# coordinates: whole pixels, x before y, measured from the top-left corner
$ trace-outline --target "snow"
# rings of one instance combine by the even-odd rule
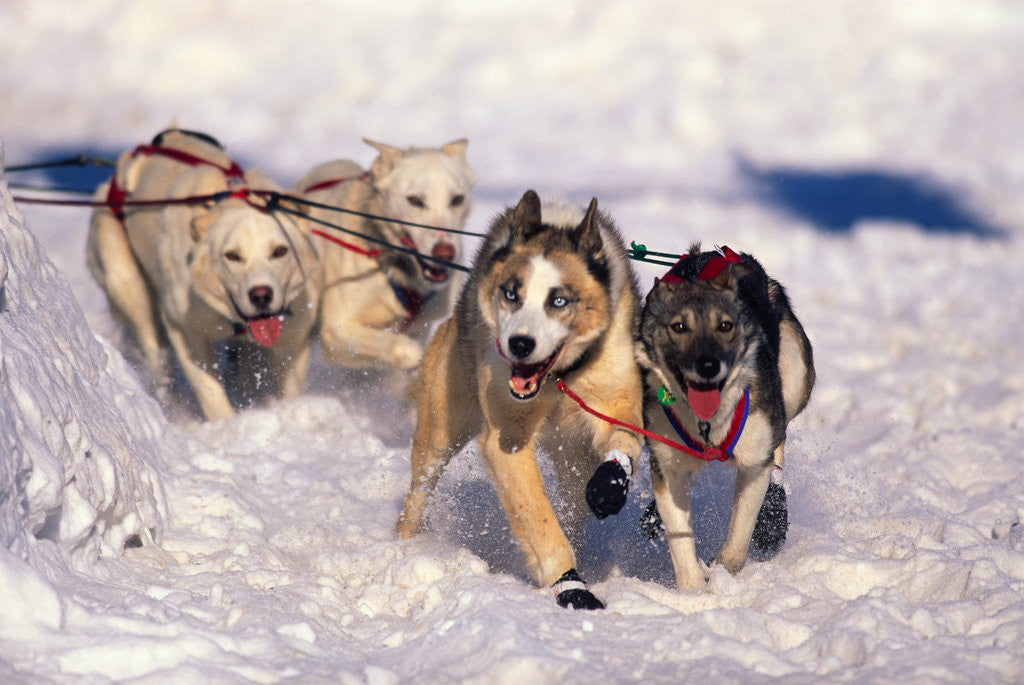
[[[585,204],[594,195],[626,236],[656,250],[679,252],[696,239],[753,253],[787,288],[815,346],[819,382],[809,408],[790,428],[786,476],[792,526],[784,551],[733,576],[717,567],[704,591],[677,592],[664,545],[640,539],[636,526],[650,487],[642,474],[622,515],[590,523],[579,566],[609,609],[587,614],[564,611],[528,581],[483,468],[472,448],[457,457],[440,485],[425,535],[400,543],[392,531],[407,481],[411,419],[388,379],[317,366],[302,397],[248,409],[228,421],[204,425],[189,407],[152,398],[127,362],[132,352],[83,263],[88,210],[12,203],[6,183],[93,186],[104,173],[89,170],[3,175],[0,205],[0,678],[5,682],[511,683],[728,681],[1021,682],[1024,672],[1024,458],[1024,317],[1024,138],[1021,131],[1024,12],[1001,0],[909,2],[795,0],[784,3],[567,2],[417,3],[134,2],[87,0],[74,5],[9,0],[0,9],[5,68],[0,73],[0,131],[7,165],[86,152],[108,156],[148,139],[172,121],[216,135],[240,161],[289,183],[319,162],[344,155],[368,164],[372,152],[359,138],[425,146],[468,136],[470,161],[479,178],[469,229],[477,230],[527,188]],[[701,479],[699,543],[705,554],[723,539],[732,473],[716,465]],[[645,288],[660,269],[635,265]]]

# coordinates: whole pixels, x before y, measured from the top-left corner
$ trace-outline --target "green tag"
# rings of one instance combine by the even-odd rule
[[[630,246],[633,252],[633,258],[635,259],[642,260],[646,257],[647,249],[645,245],[634,242],[636,241],[631,241]]]
[[[664,405],[670,405],[675,402],[676,398],[666,386],[662,385],[657,389],[657,396],[660,403]]]

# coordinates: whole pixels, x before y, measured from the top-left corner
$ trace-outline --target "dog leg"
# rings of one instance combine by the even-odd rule
[[[406,539],[410,538],[421,531],[426,505],[445,467],[452,457],[468,442],[469,436],[465,433],[455,436],[447,434],[443,420],[430,419],[418,421],[414,436],[411,460],[411,483],[409,492],[404,499],[402,512],[395,527],[400,538]]]
[[[458,369],[456,343],[456,322],[450,318],[439,327],[427,350],[419,375],[411,388],[417,409],[417,419],[411,455],[411,482],[396,529],[400,537],[409,538],[420,531],[426,505],[446,464],[467,442],[478,429],[480,408],[474,406],[475,393],[464,386],[463,379],[453,377]]]
[[[191,386],[207,420],[217,420],[234,416],[235,412],[224,388],[216,376],[206,370],[214,368],[215,361],[212,346],[208,341],[202,340],[195,344],[185,338],[181,330],[164,320],[167,334],[183,372]]]
[[[532,445],[511,454],[502,450],[498,431],[488,428],[481,439],[481,451],[484,455],[498,495],[506,514],[512,532],[525,556],[527,565],[538,584],[544,587],[551,586],[565,573],[576,566],[574,554],[560,525],[547,495]]]
[[[730,523],[725,543],[717,558],[732,574],[738,572],[745,564],[755,524],[767,491],[773,466],[770,458],[761,464],[738,465],[738,471],[736,479],[736,487]]]
[[[105,291],[112,306],[113,314],[129,325],[142,351],[146,366],[161,382],[169,375],[164,350],[161,345],[148,286],[131,249],[124,226],[114,215],[107,211],[98,211],[93,214],[90,227],[88,262],[95,279]]]
[[[661,461],[658,467],[652,469],[652,482],[654,494],[673,565],[678,589],[697,589],[703,587],[706,579],[704,566],[697,557],[694,532],[692,522],[691,487],[691,471],[687,469],[676,469],[663,473]],[[666,464],[672,464],[670,459]]]

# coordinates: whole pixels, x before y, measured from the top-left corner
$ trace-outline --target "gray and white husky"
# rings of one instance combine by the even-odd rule
[[[728,250],[701,252],[697,244],[650,290],[641,314],[637,355],[645,374],[645,417],[648,430],[684,445],[703,456],[698,457],[649,438],[655,499],[665,533],[679,588],[698,588],[706,581],[706,569],[697,558],[691,516],[690,482],[693,475],[714,459],[733,462],[738,471],[728,536],[717,560],[733,573],[743,567],[763,502],[768,510],[785,494],[777,482],[769,489],[774,467],[782,467],[787,424],[806,407],[815,378],[811,345],[781,285],[769,277],[753,257]]]

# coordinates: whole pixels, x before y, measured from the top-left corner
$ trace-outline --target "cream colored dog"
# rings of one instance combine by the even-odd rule
[[[445,263],[457,262],[462,253],[459,235],[313,207],[309,208],[311,216],[395,246],[402,246],[429,258],[419,257],[361,238],[320,227],[323,232],[349,243],[353,249],[325,242],[322,249],[324,280],[319,326],[325,360],[346,367],[393,367],[405,369],[418,365],[431,324],[450,313],[459,278]],[[319,165],[297,182],[294,189],[311,201],[373,215],[452,229],[462,229],[471,206],[470,190],[476,179],[465,158],[467,141],[461,139],[438,148],[398,148],[365,140],[380,153],[368,172],[352,161],[341,160]]]
[[[128,324],[140,346],[147,368],[165,383],[171,373],[165,337],[208,420],[233,416],[234,409],[220,377],[214,342],[229,339],[240,342],[242,352],[264,346],[270,354],[274,391],[282,397],[297,394],[304,385],[309,361],[311,331],[315,323],[319,277],[319,257],[304,227],[286,213],[268,211],[258,196],[241,195],[203,204],[132,206],[133,201],[203,196],[231,189],[275,189],[271,181],[257,171],[242,172],[213,140],[204,135],[173,129],[158,136],[152,144],[121,154],[113,178],[99,188],[94,199],[110,204],[93,212],[87,246],[87,261],[96,280],[107,293],[113,314]]]

